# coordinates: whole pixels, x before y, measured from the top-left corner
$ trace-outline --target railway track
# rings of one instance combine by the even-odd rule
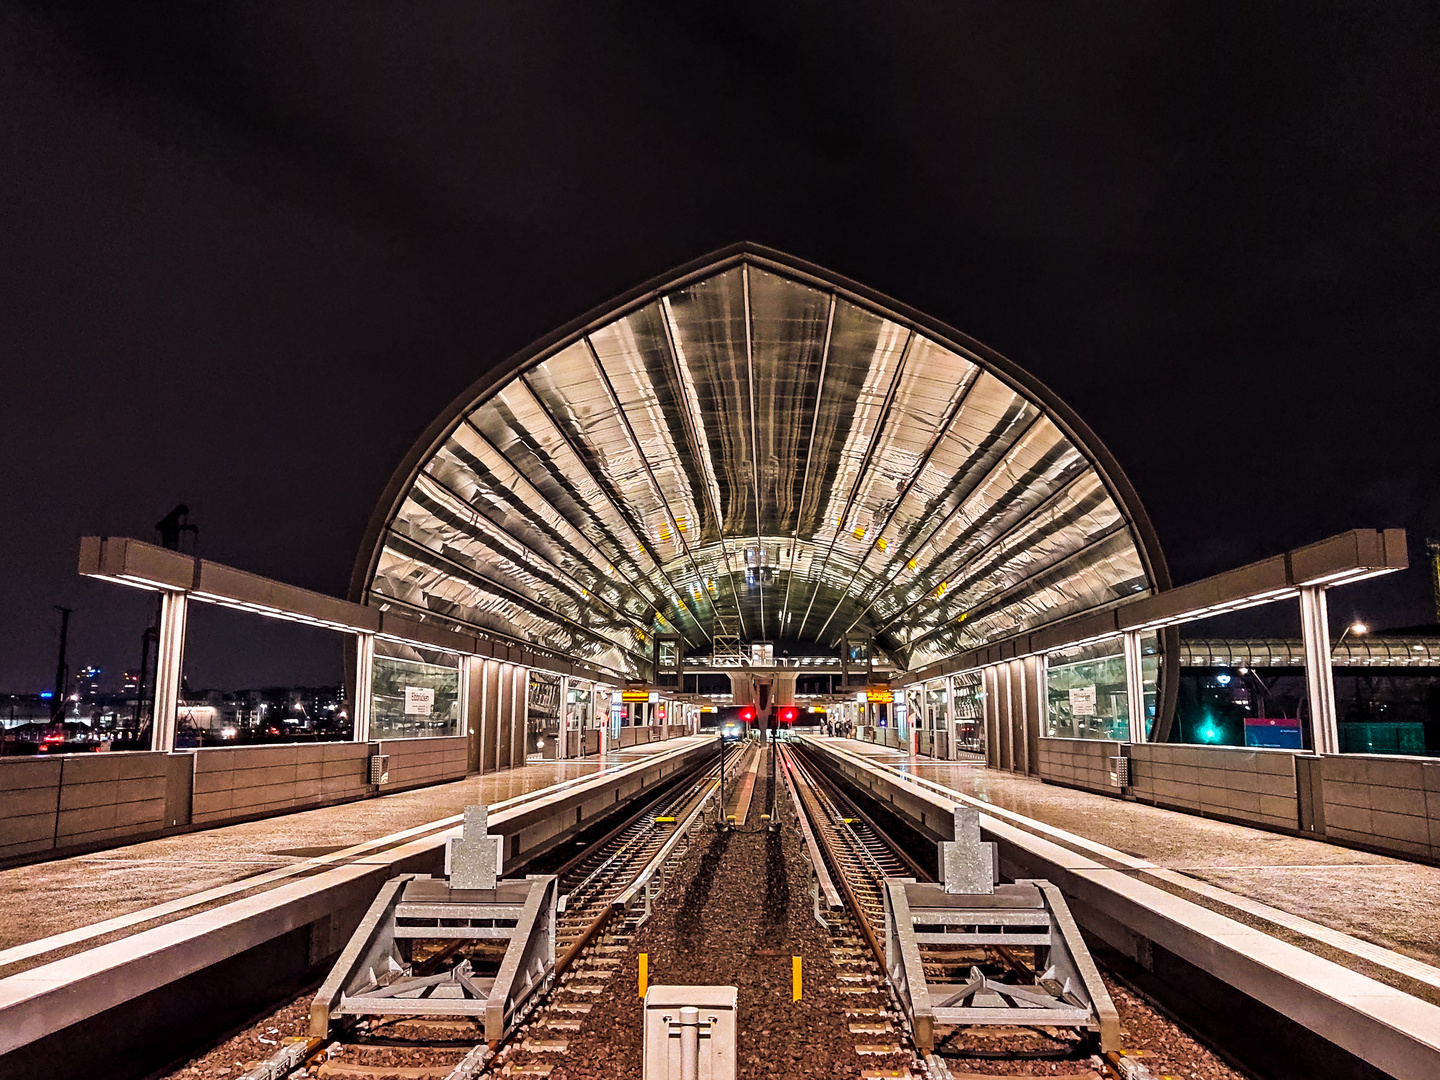
[[[781,747],[782,775],[817,872],[815,912],[830,935],[830,958],[839,974],[847,1029],[862,1060],[873,1062],[875,1076],[904,1076],[923,1068],[885,974],[883,949],[880,944],[884,923],[883,881],[888,877],[913,876],[924,879],[925,872],[860,810],[835,792],[788,747]]]
[[[887,1000],[884,1012],[872,1005],[871,1022],[851,1023],[855,1035],[876,1035],[886,1040],[856,1052],[905,1051],[920,1059],[910,1030],[886,977],[884,881],[888,878],[909,878],[924,882],[937,880],[934,871],[917,863],[853,801],[789,747],[782,749],[785,773],[794,800],[802,810],[813,861],[821,862],[825,874],[817,874],[817,911],[822,911],[837,942],[836,965],[843,955],[859,963],[856,944],[863,941],[865,956],[853,982],[878,997],[883,991]],[[1053,1060],[1057,1075],[1093,1075],[1095,1064],[1102,1062],[1115,1075],[1134,1076],[1134,1063],[1118,1055],[1093,1056],[1089,1042],[1074,1032],[1038,1027],[955,1027],[944,1032],[922,1067],[932,1075],[947,1076],[946,1059],[961,1058],[998,1064],[1036,1059]],[[977,972],[998,981],[1014,976],[1025,982],[1036,977],[1035,958],[1021,949],[991,944],[980,948],[920,947],[926,980],[963,983]],[[823,911],[826,889],[832,890],[830,911]],[[833,906],[836,896],[844,902],[841,912]]]
[[[507,1060],[512,1050],[524,1047],[531,1055],[564,1054],[567,1034],[578,1029],[599,987],[595,977],[609,974],[637,928],[648,918],[651,903],[666,886],[670,867],[688,850],[691,834],[720,790],[720,757],[694,780],[670,791],[556,869],[560,900],[555,931],[556,961],[547,990],[501,1040],[486,1043],[480,1023],[469,1017],[362,1017],[345,1024],[338,1038],[293,1040],[243,1076],[240,1080],[278,1080],[298,1073],[333,1080],[373,1080],[380,1076],[420,1080],[469,1080],[498,1075],[544,1076],[548,1067],[509,1068]],[[423,975],[454,961],[467,942],[438,943],[418,957],[414,973]],[[725,775],[736,774],[751,748],[729,745],[723,747]]]
[[[716,766],[665,795],[554,870],[565,903],[555,925],[557,961],[543,991],[499,1040],[487,1043],[477,1022],[463,1017],[369,1017],[350,1022],[330,1044],[294,1045],[284,1066],[251,1071],[250,1080],[303,1076],[328,1080],[473,1080],[492,1077],[591,1078],[639,1074],[636,983],[646,956],[667,982],[738,985],[746,1013],[741,1074],[753,1080],[775,1075],[776,1062],[800,1069],[809,1054],[857,1063],[859,1077],[943,1080],[955,1075],[1031,1073],[1077,1079],[1104,1073],[1129,1080],[1160,1080],[1144,1068],[1156,1043],[1153,1031],[1130,1054],[1097,1057],[1080,1034],[1029,1026],[937,1028],[933,1054],[921,1052],[885,963],[885,882],[899,877],[933,881],[934,876],[797,750],[781,746],[779,822],[715,835],[698,849],[688,839],[694,825],[724,818]],[[921,950],[927,982],[952,985],[977,968],[994,981],[1034,977],[1036,968],[1024,945],[957,949],[929,943]],[[776,997],[774,969],[802,953],[806,956],[804,1002],[799,984]],[[726,776],[741,776],[753,746],[732,749]],[[651,923],[651,906],[688,850],[691,854]],[[415,966],[456,960],[442,945],[428,960],[414,954]],[[788,909],[788,933],[772,924],[775,911]],[[790,874],[790,891],[771,895],[771,885]],[[802,899],[813,867],[815,900]]]

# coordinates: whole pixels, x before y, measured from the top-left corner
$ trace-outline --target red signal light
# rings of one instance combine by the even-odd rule
[[[750,707],[743,707],[739,713],[739,718],[742,722],[749,723],[754,721],[756,716],[754,708]]]
[[[779,710],[779,718],[780,722],[790,724],[795,722],[798,718],[798,709],[794,707],[784,707]]]

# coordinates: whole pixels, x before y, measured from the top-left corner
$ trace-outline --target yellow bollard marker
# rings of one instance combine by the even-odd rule
[[[640,953],[638,957],[638,991],[641,998],[645,997],[648,987],[648,953]]]
[[[792,1000],[797,1001],[801,999],[802,995],[802,958],[795,955],[792,959]]]

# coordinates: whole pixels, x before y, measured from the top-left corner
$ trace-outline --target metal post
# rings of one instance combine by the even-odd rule
[[[157,650],[151,750],[169,752],[174,750],[175,743],[178,701],[182,681],[185,632],[188,597],[184,592],[162,592],[160,627]]]
[[[357,633],[355,688],[353,707],[353,742],[369,742],[372,713],[373,689],[374,635],[369,633]]]
[[[680,1009],[680,1051],[681,1061],[680,1080],[698,1080],[699,1072],[699,1009],[690,1005]]]
[[[1324,586],[1303,586],[1299,589],[1301,614],[1301,628],[1305,659],[1306,681],[1313,749],[1316,754],[1334,754],[1339,752],[1338,726],[1335,708],[1326,594]]]
[[[958,741],[955,720],[955,675],[947,675],[943,677],[945,707],[944,716],[944,726],[947,736],[948,760],[958,760]]]
[[[1124,667],[1126,680],[1129,720],[1129,742],[1134,743],[1148,742],[1147,719],[1145,712],[1140,637],[1139,631],[1128,631],[1123,635]]]
[[[51,712],[51,722],[58,726],[62,734],[65,715],[69,676],[67,657],[68,635],[68,625],[72,609],[57,605],[56,610],[61,614],[61,623],[56,671]]]
[[[726,790],[725,769],[725,747],[723,726],[719,728],[720,760],[720,766],[719,770],[720,782],[718,806],[718,816],[721,829],[725,828],[727,823],[725,794]]]

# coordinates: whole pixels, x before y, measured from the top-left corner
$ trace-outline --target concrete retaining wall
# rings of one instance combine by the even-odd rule
[[[105,847],[189,828],[202,827],[332,804],[362,797],[463,778],[467,773],[467,740],[464,736],[365,743],[316,743],[206,748],[173,753],[117,752],[0,759],[0,864]],[[378,790],[369,784],[369,757],[375,752],[389,754],[389,782]]]
[[[1111,786],[1109,758],[1120,754],[1121,744],[1104,740],[1041,738],[1038,742],[1038,774],[1041,779],[1060,784],[1108,794],[1119,794],[1118,790]]]
[[[380,787],[382,793],[462,778],[467,774],[468,741],[464,736],[380,741],[379,753],[389,756],[388,782]]]
[[[166,827],[167,757],[164,753],[133,752],[8,759],[0,761],[0,860],[9,860],[56,850],[96,846],[131,837],[157,833]]]
[[[344,743],[208,748],[194,751],[194,790],[191,822],[199,826],[334,803],[370,793],[368,781],[369,744]]]
[[[1231,747],[1209,747],[1168,744],[1134,744],[1129,746],[1131,794],[1140,801],[1265,827],[1295,830],[1299,822],[1294,756],[1290,751]]]
[[[1387,853],[1406,855],[1440,862],[1440,761],[1390,756],[1326,755],[1321,760],[1324,835],[1328,838]]]
[[[1397,756],[1329,755],[1320,757],[1283,750],[1167,744],[1124,744],[1110,741],[1042,738],[1039,742],[1039,777],[1045,781],[1119,797],[1123,794],[1109,780],[1109,757],[1123,754],[1130,759],[1130,784],[1123,796],[1154,805],[1281,831],[1296,832],[1392,855],[1440,862],[1440,760]],[[1297,764],[1314,766],[1314,794],[1307,798],[1305,778],[1297,777]]]

